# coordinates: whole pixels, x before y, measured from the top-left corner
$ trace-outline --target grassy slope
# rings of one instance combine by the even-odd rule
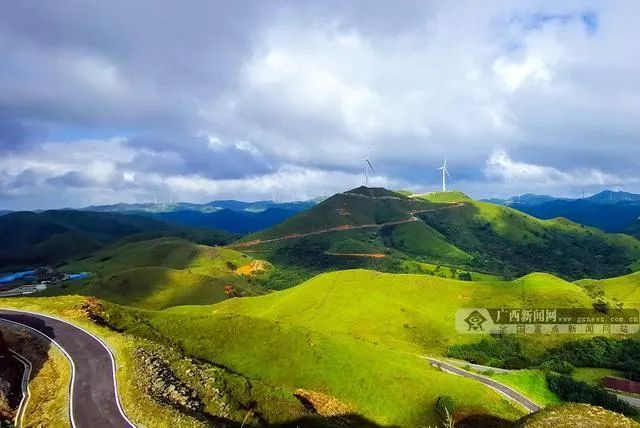
[[[185,240],[173,238],[160,238],[153,240],[114,245],[98,252],[91,257],[65,266],[64,270],[72,272],[87,271],[95,273],[89,280],[73,285],[69,288],[48,290],[44,295],[69,294],[74,293],[99,297],[118,303],[149,309],[161,309],[172,306],[188,304],[208,304],[227,299],[224,289],[225,285],[232,285],[236,293],[243,295],[255,295],[263,292],[259,287],[251,285],[245,278],[234,273],[235,268],[251,263],[250,258],[234,250],[197,245]]]
[[[247,376],[272,384],[309,388],[327,393],[355,407],[365,415],[380,423],[408,426],[436,420],[431,408],[438,395],[452,395],[457,403],[465,403],[467,408],[483,408],[504,416],[514,417],[503,402],[497,407],[485,404],[497,402],[486,395],[490,391],[475,383],[460,379],[452,383],[451,376],[432,369],[417,356],[424,354],[440,355],[453,343],[476,341],[477,337],[456,332],[454,326],[455,310],[461,307],[485,306],[488,301],[494,306],[519,307],[524,303],[535,307],[562,306],[590,306],[591,300],[580,287],[549,275],[535,274],[513,282],[491,282],[471,283],[417,275],[393,275],[361,270],[352,270],[321,275],[295,288],[261,297],[229,300],[211,307],[177,307],[165,311],[139,313],[133,317],[120,307],[112,318],[118,328],[142,335],[160,334],[166,341],[174,341],[190,355],[221,364]],[[549,344],[549,339],[544,338],[530,338],[530,349],[534,352]]]
[[[614,304],[623,302],[625,308],[640,308],[640,271],[629,275],[602,280],[596,280],[588,279],[576,281],[576,284],[583,287],[594,295],[602,296],[606,300]]]
[[[560,404],[561,400],[557,395],[548,389],[544,371],[531,369],[532,370],[517,370],[507,373],[499,374],[495,374],[488,376],[497,381],[505,384],[513,388],[526,396],[540,406],[545,407]]]
[[[479,266],[489,269],[502,269],[505,274],[518,275],[532,271],[542,270],[557,273],[570,278],[578,278],[586,276],[610,276],[623,274],[640,256],[640,241],[625,235],[607,234],[596,229],[582,226],[564,219],[540,220],[507,207],[476,201],[466,201],[464,207],[455,209],[420,214],[419,217],[432,227],[444,235],[449,242],[465,252],[474,255]],[[423,196],[429,200],[439,201],[441,197],[436,194]]]
[[[516,426],[523,428],[563,428],[586,427],[596,427],[607,428],[611,427],[628,428],[638,428],[640,424],[620,414],[603,409],[599,407],[582,404],[570,403],[543,411],[532,415],[519,422]]]
[[[513,419],[518,413],[511,405],[491,391],[472,381],[460,379],[453,384],[449,375],[438,371],[414,354],[394,350],[382,344],[377,344],[338,335],[331,336],[290,324],[237,314],[203,314],[190,313],[189,308],[177,311],[146,314],[148,321],[155,332],[174,341],[189,354],[207,361],[213,361],[249,377],[271,384],[316,390],[333,396],[353,407],[360,413],[378,423],[413,427],[421,423],[434,423],[438,420],[432,410],[435,399],[442,394],[450,395],[468,411],[483,409]]]

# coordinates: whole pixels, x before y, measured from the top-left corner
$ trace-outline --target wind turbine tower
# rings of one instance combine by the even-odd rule
[[[369,169],[375,175],[375,171],[369,159],[369,157],[368,152],[364,160],[364,185],[367,186],[368,184],[368,177]]]
[[[441,167],[437,169],[442,171],[442,192],[446,192],[446,177],[452,178],[451,177],[448,171],[446,166],[447,164],[447,159],[445,158],[444,162],[442,167]]]

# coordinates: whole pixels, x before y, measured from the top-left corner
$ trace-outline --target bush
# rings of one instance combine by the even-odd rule
[[[472,277],[470,273],[468,272],[462,272],[458,274],[458,279],[464,281],[472,281]]]
[[[603,337],[595,337],[588,340],[578,340],[567,342],[556,348],[547,351],[543,357],[542,361],[552,359],[557,359],[566,361],[577,367],[597,367],[614,369],[623,371],[625,376],[631,380],[640,380],[640,362],[637,357],[640,353],[640,341],[633,339],[619,339]]]
[[[529,367],[531,362],[524,353],[521,343],[511,336],[500,336],[493,338],[484,338],[477,343],[473,344],[454,345],[449,348],[446,355],[449,357],[465,360],[477,364],[495,367],[513,369],[520,369]]]
[[[543,370],[548,371],[552,371],[557,373],[566,374],[570,374],[574,371],[575,367],[570,363],[566,361],[559,359],[553,359],[544,361],[540,366]]]
[[[638,411],[627,403],[619,399],[614,395],[609,393],[601,386],[593,386],[581,381],[576,380],[568,376],[549,373],[546,376],[547,384],[550,390],[558,395],[562,400],[581,403],[585,403],[602,407],[606,409],[630,416],[638,415]]]
[[[454,407],[454,403],[453,398],[449,396],[444,395],[440,396],[436,399],[435,406],[436,413],[444,420],[448,416],[453,414]]]

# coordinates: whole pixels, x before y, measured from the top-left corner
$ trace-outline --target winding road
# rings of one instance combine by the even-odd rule
[[[115,374],[115,361],[111,352],[101,340],[81,328],[62,320],[41,314],[5,309],[0,309],[0,321],[4,321],[22,326],[36,332],[60,348],[71,363],[72,371],[69,406],[71,425],[75,428],[105,428],[110,427],[119,428],[124,427],[129,428],[134,426],[124,413],[118,398]]]
[[[537,412],[542,408],[520,393],[505,385],[489,378],[469,372],[453,365],[436,359],[425,357],[432,365],[450,373],[472,379],[476,380],[490,387],[521,405],[530,412]]]

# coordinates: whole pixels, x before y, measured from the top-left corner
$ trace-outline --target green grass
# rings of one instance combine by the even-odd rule
[[[507,207],[476,201],[468,201],[460,208],[418,214],[421,219],[444,236],[449,243],[473,256],[477,267],[507,276],[517,276],[533,271],[544,271],[551,272],[573,279],[588,277],[609,277],[626,273],[632,264],[640,258],[640,241],[626,235],[605,233],[597,229],[579,225],[564,219],[540,220]]]
[[[88,280],[77,282],[63,288],[53,288],[40,295],[80,294],[103,298],[113,302],[149,309],[163,309],[172,306],[190,304],[208,304],[226,300],[225,286],[233,286],[236,295],[256,295],[265,292],[262,288],[248,282],[246,278],[235,273],[235,269],[251,262],[252,259],[234,250],[199,245],[177,238],[160,238],[154,240],[112,245],[83,260],[64,266],[63,270],[71,272],[87,271],[94,273]]]
[[[624,377],[622,373],[616,370],[604,368],[576,368],[571,375],[574,379],[582,381],[588,383],[592,385],[600,385],[603,378],[608,376],[615,377]]]
[[[174,343],[190,355],[225,366],[236,372],[268,384],[312,389],[328,394],[354,407],[363,415],[379,423],[413,426],[438,422],[431,407],[439,395],[449,395],[468,412],[475,408],[513,419],[517,410],[484,387],[433,369],[421,359],[421,355],[442,355],[451,344],[477,341],[477,336],[456,332],[454,325],[455,311],[462,307],[502,306],[509,307],[588,307],[592,301],[582,288],[550,275],[534,274],[516,281],[463,282],[422,275],[396,275],[360,270],[322,274],[294,288],[259,297],[228,300],[212,306],[175,307],[161,312],[132,312],[115,306],[110,319],[118,329],[163,342]],[[507,380],[546,404],[554,401],[541,386],[538,373],[522,373]],[[562,338],[527,337],[527,349],[538,353]]]
[[[533,271],[550,272],[572,280],[586,277],[601,278],[621,275],[638,268],[640,257],[640,241],[628,235],[605,233],[597,229],[582,226],[564,219],[540,220],[511,208],[472,200],[460,192],[438,192],[411,198],[404,194],[380,189],[360,189],[338,194],[274,227],[243,237],[242,241],[264,240],[295,235],[290,239],[273,243],[257,244],[242,249],[267,259],[277,266],[307,267],[314,273],[355,267],[372,268],[368,260],[360,259],[347,266],[339,260],[322,258],[325,252],[382,253],[396,261],[415,260],[422,262],[454,266],[467,270],[480,271],[507,278],[515,278]],[[400,221],[410,218],[413,211],[421,221],[361,230],[339,231],[304,237],[294,236],[340,226],[378,224]],[[398,267],[389,265],[385,269],[375,268],[389,272],[399,272]],[[365,196],[370,193],[375,197]]]
[[[440,203],[462,202],[471,201],[471,198],[459,191],[448,191],[446,192],[433,192],[418,196],[417,198],[426,200],[431,202]]]
[[[547,274],[532,274],[514,281],[464,282],[424,275],[388,274],[363,270],[350,270],[322,274],[296,287],[262,296],[226,300],[212,306],[180,306],[160,311],[141,310],[105,303],[108,324],[125,335],[96,326],[92,327],[116,346],[125,366],[124,374],[141,383],[132,356],[137,346],[148,341],[176,350],[197,361],[212,363],[272,391],[259,399],[264,403],[279,401],[270,407],[272,414],[282,413],[278,407],[288,408],[287,394],[299,387],[334,397],[368,419],[383,425],[415,426],[439,423],[432,406],[440,395],[452,396],[459,414],[489,413],[512,420],[518,419],[522,410],[493,391],[476,382],[438,371],[423,360],[422,355],[442,356],[452,344],[477,342],[479,336],[457,332],[453,323],[457,308],[480,307],[589,307],[593,300],[582,287]],[[554,397],[544,388],[538,371],[521,371],[504,376],[504,381],[543,405],[554,404]],[[27,308],[36,307],[78,320],[83,326],[86,320],[77,313],[78,297],[44,299],[28,298],[1,301]],[[545,349],[571,337],[527,336],[522,338],[529,354],[540,355]],[[143,410],[133,410],[140,421],[153,404],[132,396],[136,390],[129,379],[123,387],[130,403],[142,402]],[[196,260],[179,252],[165,256],[166,264],[177,267]],[[200,274],[212,268],[204,259],[191,267]],[[143,265],[154,251],[133,258]],[[166,424],[172,417],[165,412],[157,415]],[[119,266],[120,260],[115,257],[107,261]],[[159,246],[176,244],[162,241]]]
[[[624,308],[640,308],[640,272],[636,272],[631,274],[624,276],[601,280],[596,280],[588,279],[576,281],[576,284],[583,287],[595,297],[600,297],[614,305],[622,303]]]
[[[517,370],[507,373],[495,374],[488,376],[495,380],[511,387],[517,391],[523,394],[541,407],[546,407],[556,405],[562,402],[558,396],[548,389],[544,371],[531,369],[532,370]]]
[[[458,268],[450,266],[407,260],[402,263],[403,269],[406,273],[431,275],[443,278],[455,279],[459,279],[459,274],[466,272],[471,275],[471,281],[499,281],[502,279],[495,275]]]
[[[432,409],[436,398],[442,394],[451,395],[462,409],[481,409],[512,419],[520,412],[492,391],[466,379],[456,379],[455,384],[449,375],[433,368],[417,355],[392,349],[382,344],[340,335],[327,335],[284,322],[275,322],[261,318],[229,313],[203,313],[192,308],[177,308],[165,312],[144,314],[154,332],[175,342],[189,354],[206,361],[213,361],[251,378],[270,384],[314,390],[330,395],[351,406],[364,416],[380,424],[396,424],[402,426],[415,426],[421,423],[436,423],[437,418]],[[118,328],[128,327],[117,324]]]

